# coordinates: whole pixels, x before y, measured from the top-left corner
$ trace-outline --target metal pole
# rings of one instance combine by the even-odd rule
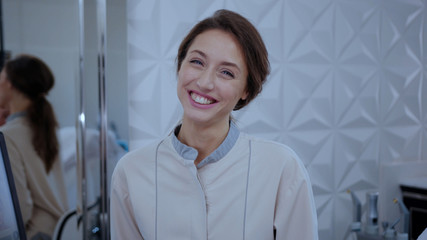
[[[100,211],[99,215],[101,236],[102,240],[109,240],[108,211],[108,190],[107,183],[108,185],[107,170],[107,148],[106,144],[107,134],[107,120],[106,97],[106,81],[105,77],[106,55],[106,0],[97,0],[98,46],[98,68],[99,90],[100,130],[100,185],[101,190],[100,195]]]
[[[77,86],[77,101],[78,111],[77,109],[78,116],[76,125],[76,130],[77,160],[78,164],[77,177],[78,181],[81,181],[79,185],[81,189],[78,191],[78,195],[81,194],[81,198],[77,201],[81,203],[81,209],[77,208],[78,215],[82,217],[82,227],[83,239],[88,239],[87,232],[87,226],[88,220],[87,212],[88,214],[87,197],[87,179],[86,174],[85,141],[86,125],[85,112],[84,81],[84,36],[85,38],[84,29],[84,0],[79,0],[79,78]],[[79,228],[79,225],[76,226]]]

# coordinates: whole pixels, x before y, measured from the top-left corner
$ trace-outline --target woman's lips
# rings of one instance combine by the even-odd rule
[[[191,102],[194,106],[205,108],[206,108],[213,106],[216,102],[217,104],[217,100],[208,96],[204,95],[201,94],[193,91],[189,91],[189,95]]]

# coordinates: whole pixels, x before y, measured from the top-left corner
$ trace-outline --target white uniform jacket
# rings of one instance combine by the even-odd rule
[[[159,143],[144,147],[131,152],[122,158],[116,167],[112,178],[111,207],[111,229],[112,239],[179,240],[198,240],[209,239],[214,240],[241,239],[252,240],[274,239],[274,231],[276,231],[276,239],[299,240],[318,240],[316,213],[310,180],[303,164],[290,148],[274,142],[257,139],[239,132],[232,123],[229,134],[219,148],[196,167],[194,161],[197,155],[197,150],[184,145],[172,134]]]

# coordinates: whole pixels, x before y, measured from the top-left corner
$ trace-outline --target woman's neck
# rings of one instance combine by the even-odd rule
[[[19,112],[26,111],[29,107],[31,105],[31,101],[26,97],[22,94],[15,94],[12,98],[10,102],[9,101],[9,106],[10,114],[13,114]]]
[[[214,125],[204,126],[198,125],[184,119],[180,131],[178,135],[178,139],[183,143],[189,146],[194,148],[198,151],[198,155],[195,161],[195,165],[196,165],[218,148],[227,136],[229,129],[229,121],[219,123]]]

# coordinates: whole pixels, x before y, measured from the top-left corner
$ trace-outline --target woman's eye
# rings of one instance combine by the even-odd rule
[[[230,78],[234,78],[234,74],[229,71],[225,70],[221,72],[226,75],[232,77]]]
[[[195,59],[191,60],[190,62],[195,64],[202,65],[203,67],[203,63],[199,60]]]

